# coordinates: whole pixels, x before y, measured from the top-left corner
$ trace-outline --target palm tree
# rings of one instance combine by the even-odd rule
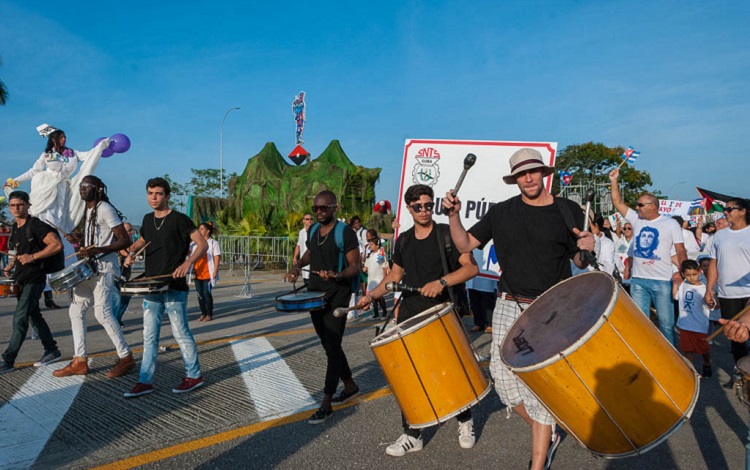
[[[6,87],[4,83],[0,79],[0,105],[5,105],[7,102],[9,95]],[[2,65],[2,61],[0,58],[0,66]]]

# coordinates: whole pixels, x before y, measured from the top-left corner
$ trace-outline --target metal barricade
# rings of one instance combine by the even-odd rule
[[[235,275],[235,270],[239,269],[245,274],[249,271],[259,269],[281,269],[288,270],[291,259],[292,247],[288,237],[228,236],[217,237],[222,253],[222,267],[226,267],[228,276]]]

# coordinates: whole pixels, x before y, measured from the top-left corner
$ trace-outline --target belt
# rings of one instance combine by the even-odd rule
[[[536,299],[512,295],[505,292],[498,292],[498,299],[503,300],[516,301],[520,303],[526,303],[530,304]]]

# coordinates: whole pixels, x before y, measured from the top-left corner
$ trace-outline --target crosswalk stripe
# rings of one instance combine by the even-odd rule
[[[0,454],[0,469],[28,468],[32,465],[69,409],[84,381],[84,376],[75,376],[63,378],[54,378],[50,367],[40,367],[10,400],[0,408],[0,435],[3,441],[3,448]]]
[[[258,414],[262,420],[286,416],[314,406],[316,402],[299,380],[284,360],[266,338],[260,337],[234,341],[230,343],[240,369],[241,375]]]

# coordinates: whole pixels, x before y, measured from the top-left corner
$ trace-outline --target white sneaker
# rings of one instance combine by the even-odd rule
[[[399,457],[403,456],[407,453],[421,450],[423,447],[423,441],[421,437],[417,438],[412,437],[405,433],[397,439],[397,441],[387,447],[385,452],[389,455]]]
[[[470,449],[474,447],[476,440],[474,431],[473,426],[473,419],[468,420],[459,424],[459,443],[462,448],[466,449]]]

